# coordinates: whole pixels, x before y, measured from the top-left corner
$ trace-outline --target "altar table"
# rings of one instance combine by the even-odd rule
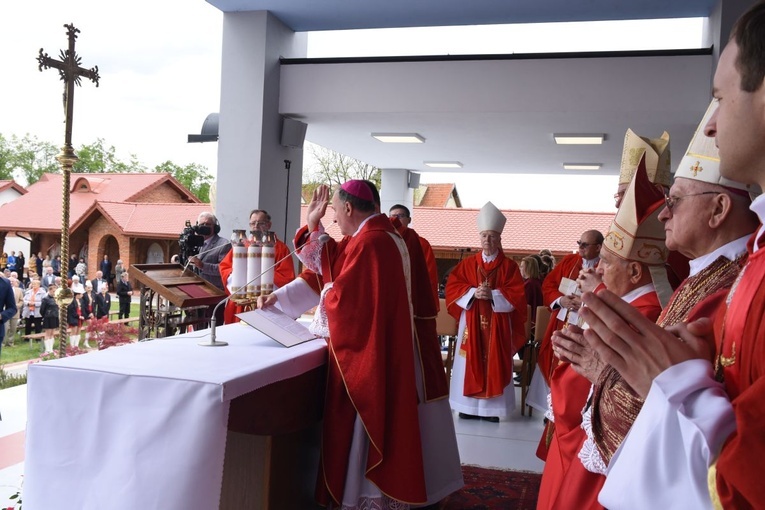
[[[256,457],[285,446],[267,441],[251,442],[246,434],[273,434],[282,426],[286,434],[304,429],[301,413],[314,420],[324,387],[320,383],[326,360],[326,343],[318,339],[288,349],[241,322],[217,328],[217,338],[230,344],[225,347],[198,347],[198,341],[210,338],[208,330],[138,343],[32,365],[28,372],[28,414],[23,501],[26,510],[214,509],[235,507],[236,497],[225,503],[227,493],[248,482],[251,475],[228,467],[224,484],[224,461],[253,466]],[[294,381],[310,384],[311,391],[296,390]],[[271,477],[262,464],[254,468],[267,478]],[[269,508],[268,502],[262,498],[254,507]],[[294,395],[297,403],[290,407],[288,402]],[[264,391],[276,387],[276,393]]]

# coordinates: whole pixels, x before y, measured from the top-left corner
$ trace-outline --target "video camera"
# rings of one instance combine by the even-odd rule
[[[184,229],[179,236],[179,261],[181,265],[185,267],[189,258],[198,254],[204,242],[204,237],[199,234],[200,225],[192,225],[190,220],[186,220]]]

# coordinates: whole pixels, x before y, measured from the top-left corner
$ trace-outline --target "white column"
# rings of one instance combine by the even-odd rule
[[[381,212],[387,214],[390,208],[396,204],[403,204],[411,210],[413,207],[413,189],[408,188],[409,170],[405,169],[389,169],[381,169],[381,188],[380,192],[381,198]]]
[[[222,236],[227,238],[234,228],[248,229],[249,211],[256,208],[267,210],[272,217],[273,229],[282,239],[287,225],[287,242],[291,239],[299,222],[303,154],[301,149],[292,149],[280,146],[282,120],[279,114],[280,76],[280,57],[304,57],[306,53],[306,35],[294,33],[272,14],[265,11],[224,13],[222,51],[220,116],[216,202],[216,212],[222,227]],[[289,193],[284,160],[292,160],[289,178]]]

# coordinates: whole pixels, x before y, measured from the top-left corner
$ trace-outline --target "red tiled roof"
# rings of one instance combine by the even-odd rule
[[[576,242],[583,231],[594,229],[606,233],[614,217],[614,213],[502,210],[507,220],[502,236],[503,249],[507,252],[516,253],[537,253],[546,247],[556,254],[571,253],[576,249]],[[475,250],[479,249],[476,221],[479,209],[414,207],[412,226],[419,234],[430,242],[434,250],[457,250],[463,248],[470,248]],[[331,223],[335,212],[329,207],[323,223],[332,237],[337,239],[341,237],[338,227]],[[301,224],[305,224],[306,205],[301,210]]]
[[[460,206],[455,184],[453,183],[432,183],[425,185],[424,193],[418,205],[420,207],[433,207],[442,208],[447,206],[449,200],[454,193],[455,197],[455,201],[458,207]]]
[[[70,193],[70,226],[76,226],[92,210],[97,202],[128,202],[135,199],[139,194],[166,183],[176,189],[190,203],[199,203],[199,200],[168,173],[102,174],[73,174],[70,181],[72,188],[85,184],[90,191]],[[20,231],[49,232],[60,231],[62,214],[62,174],[47,173],[27,189],[28,193],[0,207],[0,231]]]
[[[13,189],[17,191],[21,195],[25,195],[28,191],[14,180],[0,180],[0,192],[9,189]]]
[[[114,202],[98,202],[87,216],[100,213],[129,237],[158,238],[177,237],[183,229],[186,220],[191,220],[192,225],[202,211],[210,211],[210,205],[202,203],[136,203]]]

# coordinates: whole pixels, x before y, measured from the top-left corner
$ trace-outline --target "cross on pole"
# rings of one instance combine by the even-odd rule
[[[98,67],[87,69],[80,66],[81,60],[75,51],[75,41],[80,30],[75,28],[73,24],[63,25],[67,29],[68,41],[68,49],[60,51],[60,60],[52,59],[41,47],[37,59],[40,71],[50,68],[58,69],[60,78],[64,83],[64,93],[63,97],[65,113],[65,143],[61,153],[57,158],[62,168],[63,176],[63,197],[61,251],[61,273],[67,275],[69,267],[69,225],[70,211],[69,192],[71,171],[77,159],[72,146],[72,130],[74,95],[75,85],[81,85],[81,78],[85,77],[94,82],[98,88],[99,80]],[[73,293],[68,287],[66,277],[62,277],[62,287],[56,290],[56,300],[59,305],[59,355],[63,358],[66,354],[68,305],[73,301]]]

